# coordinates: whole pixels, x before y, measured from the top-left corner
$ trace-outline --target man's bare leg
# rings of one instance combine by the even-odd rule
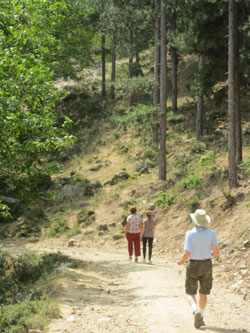
[[[203,294],[199,294],[199,308],[202,315],[202,317],[207,303],[207,295]]]
[[[188,301],[193,313],[196,311],[198,311],[198,307],[195,295],[188,295],[187,298],[188,296]]]
[[[194,315],[194,324],[195,328],[200,328],[201,326],[205,326],[205,324],[203,320],[203,315],[206,304],[207,298],[207,296],[203,294],[200,294],[199,301],[199,308],[198,306],[195,295],[188,295],[188,301]]]

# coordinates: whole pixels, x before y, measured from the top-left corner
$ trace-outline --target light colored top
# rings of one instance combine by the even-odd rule
[[[145,231],[144,229],[143,237],[149,237],[153,238],[154,237],[154,233],[153,228],[156,224],[156,221],[152,219],[151,223],[148,219],[144,219],[143,222],[143,223],[145,226]]]
[[[203,228],[203,227],[196,226],[191,230],[189,230],[186,234],[184,249],[185,252],[191,252],[189,259],[202,260],[210,259],[212,256],[212,245],[217,245],[218,243],[216,235],[214,231],[210,229]]]
[[[141,219],[139,215],[133,214],[132,214],[127,217],[127,222],[129,222],[130,226],[129,224],[128,232],[131,233],[140,233],[140,223]]]

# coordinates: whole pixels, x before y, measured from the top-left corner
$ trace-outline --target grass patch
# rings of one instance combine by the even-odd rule
[[[75,236],[82,233],[81,229],[77,227],[73,228],[72,228],[66,231],[66,234],[68,238]]]
[[[50,278],[53,271],[62,263],[69,262],[69,258],[57,253],[53,253],[49,254],[45,253],[39,255],[31,252],[28,252],[17,257],[6,253],[0,253],[0,260],[0,332],[17,333],[28,332],[32,329],[44,329],[48,323],[49,318],[59,317],[59,309],[57,303],[48,299],[43,293],[39,285]]]
[[[26,333],[33,329],[34,330],[43,330],[48,324],[50,318],[59,318],[59,307],[57,303],[49,301],[45,298],[46,299],[28,300],[21,303],[6,306],[1,309],[0,316],[1,314],[0,323],[0,331],[3,333]]]

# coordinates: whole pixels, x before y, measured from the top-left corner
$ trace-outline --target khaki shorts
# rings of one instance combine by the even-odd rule
[[[199,282],[199,293],[209,295],[212,288],[212,280],[213,282],[212,274],[212,263],[211,259],[207,259],[209,260],[189,260],[189,263],[187,267],[186,274],[185,289],[186,287],[186,294],[191,295],[195,295],[197,294],[198,284]]]

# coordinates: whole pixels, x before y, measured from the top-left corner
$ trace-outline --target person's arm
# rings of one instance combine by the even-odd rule
[[[142,223],[141,219],[139,223],[140,229],[140,236],[142,239],[142,236],[145,230],[145,223]]]
[[[191,254],[191,252],[184,252],[183,256],[182,256],[181,260],[180,260],[176,263],[179,265],[181,265],[185,263],[185,261],[187,261]]]
[[[127,222],[125,229],[125,233],[126,235],[130,226],[130,222]]]
[[[219,255],[219,249],[217,245],[218,244],[213,244],[212,247],[212,256],[214,257]]]

